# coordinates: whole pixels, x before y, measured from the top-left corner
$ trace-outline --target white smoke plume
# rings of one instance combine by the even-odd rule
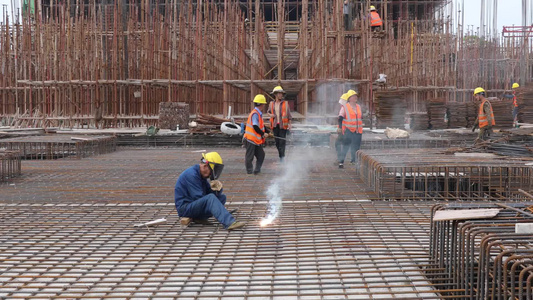
[[[279,217],[283,206],[283,199],[286,199],[298,194],[301,190],[302,183],[308,178],[310,172],[317,160],[314,149],[310,147],[297,147],[298,151],[302,151],[306,155],[291,155],[287,157],[285,163],[282,164],[282,175],[273,179],[266,192],[267,199],[269,200],[267,216],[259,223],[263,227],[270,224]]]
[[[282,165],[283,170],[277,173],[282,175],[275,177],[271,183],[266,192],[267,199],[269,200],[267,216],[261,220],[260,225],[267,226],[277,219],[281,213],[283,205],[283,199],[288,199],[300,192],[302,185],[308,177],[310,172],[317,167],[317,162],[323,159],[318,151],[312,147],[304,147],[300,145],[309,145],[311,141],[306,141],[299,138],[298,142],[299,146],[293,147],[287,146],[287,153],[295,151],[292,155],[288,155],[285,162]],[[316,97],[313,102],[309,104],[309,111],[319,115],[324,115],[331,114],[335,116],[338,114],[340,107],[339,100],[341,95],[351,89],[357,90],[356,86],[351,84],[337,83],[319,85],[316,89]],[[308,138],[313,139],[309,133]]]

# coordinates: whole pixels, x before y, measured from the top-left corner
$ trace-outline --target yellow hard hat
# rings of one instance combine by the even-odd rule
[[[343,100],[347,101],[348,100],[348,96],[346,95],[349,93],[345,93],[343,94],[342,94],[340,98]]]
[[[375,6],[370,6],[370,9],[371,11],[376,10]]]
[[[262,104],[267,104],[267,102],[265,96],[261,94],[257,94],[254,98],[253,102],[255,103]]]
[[[474,95],[484,92],[486,91],[482,88],[480,87],[477,87],[474,91]]]
[[[519,88],[519,84],[517,83],[513,83],[512,88],[514,89],[515,88]]]
[[[271,94],[273,94],[277,92],[285,93],[285,92],[281,86],[277,86],[272,90]]]
[[[353,90],[349,90],[346,94],[345,93],[347,101],[351,96],[355,95],[359,95],[358,94],[357,92]]]
[[[202,153],[202,162],[209,165],[209,167],[211,170],[211,180],[214,180],[218,178],[221,174],[224,167],[222,159],[220,155],[216,152],[210,152],[206,154]]]

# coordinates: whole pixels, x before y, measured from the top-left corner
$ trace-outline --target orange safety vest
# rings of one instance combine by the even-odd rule
[[[354,111],[349,103],[348,103],[344,106],[345,108],[346,113],[346,117],[342,122],[342,131],[344,135],[346,129],[348,128],[351,132],[362,134],[363,130],[362,115],[360,106],[356,103],[356,112],[354,112]]]
[[[479,128],[482,128],[489,125],[487,116],[484,112],[483,107],[485,103],[488,103],[490,109],[490,113],[492,120],[491,125],[494,126],[495,124],[494,116],[491,104],[490,103],[487,99],[484,99],[479,107],[478,117],[479,121]]]
[[[376,26],[380,26],[382,25],[382,21],[379,15],[376,11],[371,11],[371,25],[372,27]]]
[[[518,107],[517,100],[514,90],[513,93],[513,103],[514,107]]]
[[[288,129],[289,125],[289,116],[288,118],[289,112],[289,108],[286,101],[282,101],[281,104],[281,124],[283,129]],[[274,106],[275,101],[271,101],[273,102],[270,102],[270,107],[269,109],[271,113],[275,115],[274,109],[275,105]],[[275,117],[271,117],[270,122],[272,130],[275,126],[274,121],[275,121]]]
[[[249,115],[246,125],[245,131],[244,138],[253,143],[257,145],[262,145],[265,141],[265,139],[263,138],[254,130],[253,125],[252,118],[254,114],[257,114],[259,118],[259,125],[260,129],[264,131],[264,122],[262,117],[256,109],[254,108],[252,112]]]

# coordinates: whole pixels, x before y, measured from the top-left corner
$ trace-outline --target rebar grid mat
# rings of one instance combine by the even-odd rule
[[[340,201],[288,201],[279,219],[269,227],[262,228],[257,225],[266,212],[266,203],[233,202],[228,204],[229,209],[240,208],[235,217],[248,223],[243,231],[228,231],[217,225],[193,225],[181,228],[173,205],[166,203],[134,204],[4,204],[0,213],[0,297],[29,299],[38,298],[104,299],[111,298],[155,298],[168,297],[182,299],[373,299],[382,298],[441,299],[439,293],[461,291],[455,287],[439,291],[435,288],[442,285],[451,286],[446,271],[428,257],[430,203],[408,203]],[[154,227],[136,227],[132,225],[163,217],[167,218],[168,222]],[[435,283],[430,283],[422,270],[433,271],[428,277],[435,277]]]
[[[52,135],[47,135],[43,136],[34,136],[3,139],[0,140],[0,148],[4,148],[8,150],[19,151],[23,160],[27,160],[44,159],[73,158],[77,159],[114,152],[117,146],[115,137],[105,136],[74,136]]]
[[[465,142],[460,140],[451,141],[453,140],[437,139],[394,139],[372,140],[363,140],[361,144],[361,150],[374,149],[390,149],[413,148],[448,148],[454,146],[462,145]]]
[[[16,151],[0,150],[0,182],[8,181],[10,179],[20,175],[21,173],[21,160],[20,153]]]
[[[469,299],[533,299],[533,235],[529,233],[515,233],[515,223],[533,223],[533,214],[525,208],[533,203],[514,204],[437,204],[432,209],[432,219],[437,211],[447,210],[449,211],[469,209],[492,208],[500,209],[496,217],[488,219],[474,220],[452,220],[436,221],[431,223],[431,247],[430,252],[433,262],[445,270],[443,277],[452,278],[451,286],[439,286],[444,288],[455,287],[466,291],[465,297]],[[446,293],[442,295],[460,295],[457,293]],[[431,269],[428,274],[434,273]]]
[[[380,199],[419,199],[455,200],[508,199],[517,193],[518,189],[530,190],[533,186],[533,169],[523,161],[517,159],[509,160],[484,154],[472,154],[472,156],[458,156],[444,154],[442,150],[434,149],[420,149],[398,150],[393,149],[389,150],[362,150],[357,153],[361,179],[377,194]]]
[[[200,161],[202,151],[212,151],[212,148],[198,148],[148,149],[122,149],[113,153],[76,160],[72,159],[23,161],[24,174],[13,181],[11,186],[0,187],[0,200],[9,203],[49,203],[68,202],[91,203],[98,202],[113,203],[134,201],[143,202],[164,202],[173,201],[173,189],[177,179],[181,172]],[[312,149],[317,153],[311,160],[307,155],[311,151],[307,148],[292,147],[287,149],[286,165],[294,159],[299,161],[293,163],[294,168],[301,168],[301,164],[313,164],[312,168],[307,168],[306,179],[297,183],[298,192],[283,199],[290,200],[320,199],[324,200],[363,199],[376,199],[375,194],[367,188],[355,172],[355,166],[347,164],[345,169],[340,169],[332,163],[337,159],[334,150],[327,148]],[[220,179],[224,185],[224,190],[230,201],[242,201],[265,200],[265,193],[271,180],[283,173],[284,165],[280,165],[277,150],[273,147],[265,147],[266,157],[260,174],[256,176],[246,174],[244,162],[245,148],[216,148],[222,157],[225,165],[223,174]]]

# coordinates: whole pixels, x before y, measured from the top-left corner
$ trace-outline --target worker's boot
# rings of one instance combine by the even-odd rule
[[[232,230],[240,228],[244,226],[245,226],[246,223],[244,222],[236,221],[232,223],[227,229],[228,230]]]

